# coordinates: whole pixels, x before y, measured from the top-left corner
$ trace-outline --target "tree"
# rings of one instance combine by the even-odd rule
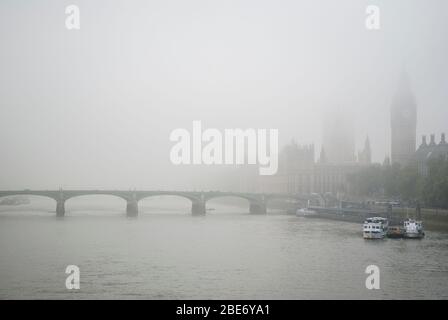
[[[427,164],[429,169],[429,173],[426,177],[419,175],[416,163],[403,167],[397,164],[374,167],[367,167],[349,176],[350,189],[355,194],[359,196],[373,196],[381,194],[389,198],[396,198],[410,202],[418,201],[422,200],[425,205],[431,207],[435,207],[448,208],[448,157],[439,157],[441,158],[431,159]]]
[[[391,166],[387,165],[383,165],[381,174],[383,190],[384,190],[384,195],[390,197],[398,197],[400,193],[399,190],[398,182],[398,178],[400,173],[401,167],[400,165],[395,163]]]
[[[439,207],[448,208],[448,159],[443,157],[439,157],[441,158],[431,159],[428,163],[429,173],[424,183],[424,186],[422,192],[422,197],[426,205]]]
[[[381,167],[377,166],[372,167],[367,167],[356,173],[351,174],[348,178],[350,184],[356,195],[360,195],[372,196],[381,193],[382,188]]]
[[[423,177],[421,177],[418,173],[417,167],[414,163],[405,167],[399,171],[398,179],[397,181],[399,194],[401,199],[409,201],[413,201],[417,200],[421,197]]]

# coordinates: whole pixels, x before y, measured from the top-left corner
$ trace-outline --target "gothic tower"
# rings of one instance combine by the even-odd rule
[[[325,158],[328,163],[338,164],[347,163],[355,163],[355,137],[353,113],[343,107],[338,107],[328,110],[324,117],[323,126],[322,147],[325,153]]]
[[[365,141],[364,148],[361,152],[358,153],[358,162],[366,164],[370,164],[371,162],[371,150],[369,137],[367,136]]]
[[[400,78],[397,90],[393,98],[391,108],[391,162],[405,165],[409,162],[416,149],[416,135],[417,113],[417,107],[414,96],[411,90],[409,78],[407,74],[403,72]]]

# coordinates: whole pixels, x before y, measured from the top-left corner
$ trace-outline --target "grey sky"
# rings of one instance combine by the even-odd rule
[[[174,167],[169,160],[169,132],[178,127],[191,128],[192,120],[201,120],[205,127],[230,128],[279,128],[281,145],[293,139],[304,144],[315,143],[317,155],[320,148],[323,116],[330,108],[348,108],[355,119],[357,150],[361,148],[366,135],[370,136],[374,161],[382,161],[389,148],[389,108],[399,74],[404,67],[409,74],[418,106],[418,137],[422,134],[448,132],[448,62],[448,2],[439,0],[343,0],[271,1],[249,0],[79,1],[55,1],[1,1],[0,6],[0,147],[0,188],[53,188],[62,185],[68,188],[83,187],[114,188],[167,188],[188,187],[193,170],[189,167]],[[378,5],[381,11],[381,30],[369,31],[364,27],[365,9],[368,4]],[[81,31],[68,31],[65,27],[65,6],[77,4],[81,12]]]

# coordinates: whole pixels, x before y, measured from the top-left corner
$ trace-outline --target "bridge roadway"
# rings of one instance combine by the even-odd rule
[[[309,200],[316,199],[316,195],[280,194],[240,193],[236,192],[230,192],[210,191],[206,192],[174,191],[139,191],[133,190],[131,191],[115,190],[31,190],[4,191],[0,191],[0,197],[16,196],[20,195],[37,196],[50,198],[56,201],[56,215],[62,218],[65,214],[65,203],[68,199],[80,196],[93,195],[109,195],[118,197],[126,200],[126,214],[130,217],[134,217],[138,215],[138,202],[143,199],[148,197],[169,195],[170,196],[177,196],[189,199],[192,203],[191,211],[192,215],[205,215],[206,211],[206,202],[211,199],[221,197],[238,197],[248,200],[249,204],[249,212],[252,214],[266,214],[266,206],[268,201],[274,199],[284,199],[303,202],[304,203]]]

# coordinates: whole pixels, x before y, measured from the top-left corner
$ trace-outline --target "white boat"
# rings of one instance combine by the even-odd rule
[[[308,208],[301,208],[296,211],[296,215],[299,216],[306,216],[316,214],[316,211],[312,210]]]
[[[423,226],[421,221],[417,221],[413,219],[408,219],[404,221],[404,229],[405,229],[404,233],[404,237],[407,238],[414,238],[418,239],[423,238],[425,234],[423,230]]]
[[[368,218],[364,221],[363,228],[363,238],[366,239],[382,239],[387,236],[386,235],[388,230],[389,223],[387,219],[382,217],[370,217],[372,218]]]

